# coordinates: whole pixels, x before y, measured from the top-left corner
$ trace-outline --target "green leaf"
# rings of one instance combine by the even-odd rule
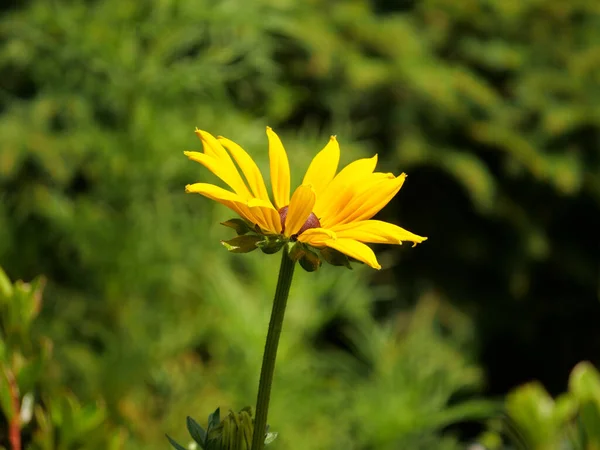
[[[506,409],[508,413],[518,427],[528,445],[534,448],[551,448],[551,444],[559,441],[563,435],[565,424],[564,417],[557,413],[556,403],[540,383],[536,382],[531,382],[516,389],[507,396]]]
[[[220,241],[226,247],[229,252],[236,253],[248,253],[257,249],[257,244],[265,238],[263,236],[247,235],[242,235],[227,241]]]
[[[179,444],[175,441],[168,435],[165,435],[169,441],[172,446],[177,450],[189,450]]]
[[[580,400],[587,400],[594,399],[600,402],[600,375],[593,365],[586,361],[578,364],[573,369],[569,378],[569,390]]]
[[[14,414],[10,384],[8,377],[8,369],[4,365],[0,365],[0,406],[5,416],[9,421],[13,418]]]
[[[21,390],[25,392],[32,390],[42,374],[44,367],[43,361],[42,357],[36,357],[26,362],[20,369],[17,375],[17,382]]]
[[[581,419],[581,424],[590,448],[600,448],[600,375],[597,370],[593,365],[586,361],[578,364],[571,373],[569,380],[569,390],[575,397],[579,403],[579,415]]]
[[[10,280],[2,268],[0,266],[0,303],[12,296],[13,288],[12,284]]]
[[[187,415],[186,422],[187,428],[191,436],[195,442],[199,444],[202,449],[206,448],[205,447],[207,433],[206,432],[201,425],[198,424],[194,419]]]
[[[253,225],[249,223],[242,219],[234,218],[221,223],[221,225],[234,229],[238,235],[243,235],[254,230]]]

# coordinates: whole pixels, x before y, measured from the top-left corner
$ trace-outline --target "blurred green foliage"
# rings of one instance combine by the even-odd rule
[[[448,406],[451,395],[474,389],[480,377],[479,371],[462,357],[454,346],[464,341],[464,336],[458,335],[449,341],[441,337],[435,325],[439,307],[434,300],[425,301],[413,316],[381,328],[367,315],[368,293],[359,278],[323,276],[316,281],[305,274],[298,278],[290,300],[289,318],[280,351],[271,416],[283,438],[279,448],[365,448],[370,446],[424,448],[433,444],[456,449],[452,437],[435,437],[440,429],[459,420],[488,418],[496,408],[493,403],[471,400]],[[256,385],[264,336],[262,324],[268,319],[268,301],[263,291],[273,287],[268,275],[257,263],[242,280],[226,266],[218,267],[218,276],[205,275],[206,297],[196,305],[202,315],[192,310],[195,320],[165,325],[163,331],[154,328],[155,340],[147,337],[142,350],[132,342],[115,344],[96,354],[92,350],[68,341],[56,346],[57,359],[30,382],[19,382],[19,403],[38,401],[48,409],[48,419],[36,405],[36,421],[30,433],[37,438],[27,448],[116,448],[125,436],[122,432],[107,432],[110,423],[118,422],[130,430],[126,448],[165,448],[164,430],[181,428],[186,411],[206,411],[214,404],[232,404],[251,401]],[[350,317],[347,343],[356,349],[357,358],[332,349],[316,348],[309,335],[319,329],[332,313],[341,309]],[[48,387],[62,381],[64,390],[68,373],[81,378],[71,380],[70,387],[86,396],[101,395],[107,403],[107,411],[103,406],[81,405],[70,393],[66,396]],[[13,310],[23,308],[17,295],[4,302],[3,317],[14,316]],[[118,352],[142,360],[139,367],[126,360],[114,361],[110,352]],[[3,333],[3,344],[12,342],[14,334],[8,326]],[[328,308],[318,306],[319,299],[332,294]],[[134,327],[127,331],[139,340],[143,335]],[[126,332],[115,327],[113,340]],[[95,379],[102,381],[96,386],[81,386]],[[164,347],[168,353],[157,355]]]
[[[408,171],[408,184],[384,213],[384,218],[430,238],[426,245],[378,253],[386,271],[375,274],[358,267],[354,272],[328,267],[316,274],[296,274],[278,360],[270,422],[280,435],[273,448],[350,449],[457,448],[449,424],[488,417],[492,409],[489,403],[465,399],[482,385],[482,373],[472,359],[487,344],[491,383],[508,367],[528,369],[550,355],[538,351],[536,335],[550,346],[563,330],[568,338],[597,329],[597,253],[590,241],[600,227],[600,7],[591,1],[425,0],[418,2],[261,0],[253,2],[192,0],[30,0],[2,13],[0,30],[0,263],[12,278],[48,277],[44,305],[35,329],[52,340],[55,385],[69,387],[79,399],[55,407],[78,411],[102,398],[108,423],[128,429],[126,448],[167,448],[164,433],[184,437],[184,416],[204,417],[217,406],[236,410],[253,403],[278,258],[261,255],[228,255],[217,242],[232,237],[219,223],[232,215],[204,198],[183,195],[185,183],[214,180],[205,169],[186,160],[181,151],[200,147],[192,132],[195,126],[229,137],[247,148],[263,169],[267,167],[265,124],[276,128],[288,150],[296,182],[314,154],[336,133],[341,143],[343,163],[378,152],[382,171]],[[596,338],[581,345],[554,345],[552,351],[564,372],[587,350],[600,348]],[[504,358],[496,344],[508,341],[514,349]],[[473,316],[475,323],[447,303],[448,298]],[[560,360],[555,348],[567,348]],[[417,302],[414,314],[404,311]]]
[[[535,450],[596,450],[600,448],[600,374],[596,368],[588,362],[581,362],[572,370],[569,380],[569,391],[553,399],[539,382],[531,382],[514,390],[507,396],[505,408],[507,420],[497,421],[491,427],[498,429],[511,438],[515,448]],[[481,438],[491,449],[498,448],[501,441],[497,432],[490,431]]]
[[[7,439],[5,446],[0,442],[0,449],[62,450],[81,448],[116,450],[122,448],[123,433],[108,424],[106,409],[102,402],[83,404],[64,386],[56,375],[58,367],[52,363],[53,344],[48,338],[37,333],[35,321],[42,305],[42,294],[45,282],[44,278],[38,278],[29,284],[19,281],[13,285],[0,267],[0,410],[6,421],[6,427],[2,430]]]

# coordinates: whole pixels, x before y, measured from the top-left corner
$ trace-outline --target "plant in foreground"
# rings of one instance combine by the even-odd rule
[[[186,192],[201,194],[230,208],[241,217],[222,223],[238,232],[238,236],[222,243],[232,253],[246,253],[258,249],[269,255],[283,249],[282,259],[264,353],[256,407],[256,417],[252,419],[250,410],[246,408],[238,414],[231,412],[219,426],[218,409],[210,418],[207,432],[188,417],[188,429],[196,442],[204,449],[224,449],[233,448],[259,450],[275,435],[266,435],[268,407],[277,349],[290,287],[296,261],[307,271],[318,270],[322,260],[334,265],[350,267],[349,261],[362,262],[376,269],[381,268],[374,253],[365,243],[401,244],[404,240],[418,244],[427,239],[390,223],[370,219],[392,199],[402,186],[407,175],[403,173],[397,177],[390,173],[374,172],[378,156],[354,161],[337,173],[340,154],[339,145],[334,135],[312,161],[300,185],[290,197],[290,169],[286,152],[278,136],[267,126],[273,203],[270,198],[262,175],[255,162],[239,145],[224,137],[216,138],[206,131],[195,130],[203,145],[204,152],[188,151],[183,153],[189,158],[202,164],[223,181],[231,190],[207,183],[197,183],[186,186]],[[218,443],[210,438],[212,432],[218,425],[222,431]],[[178,449],[184,448],[169,438],[172,445]],[[250,448],[248,430],[252,436]]]
[[[577,364],[571,372],[568,382],[568,391],[553,398],[538,381],[529,382],[511,391],[506,397],[503,417],[492,420],[488,425],[488,430],[480,437],[480,442],[491,450],[504,448],[503,435],[515,449],[548,450],[600,450],[600,371],[589,362],[584,361]]]
[[[115,450],[123,448],[125,437],[125,429],[117,429],[106,420],[108,408],[101,402],[82,402],[64,385],[48,374],[56,371],[53,361],[53,343],[47,336],[39,335],[36,322],[42,306],[45,277],[39,277],[29,283],[21,281],[11,282],[0,266],[0,449],[16,450],[31,449],[60,449],[79,448]]]

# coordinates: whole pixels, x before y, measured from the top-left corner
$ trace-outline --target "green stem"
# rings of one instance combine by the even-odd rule
[[[263,450],[264,444],[270,395],[279,339],[281,333],[287,301],[295,267],[295,262],[290,259],[288,255],[287,246],[284,246],[279,274],[264,351],[256,406],[253,437],[251,450]]]

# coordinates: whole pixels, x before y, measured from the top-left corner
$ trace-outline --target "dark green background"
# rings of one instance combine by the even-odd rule
[[[477,414],[434,420],[432,414],[473,395],[495,398],[521,383],[536,377],[553,393],[563,392],[569,371],[580,360],[600,361],[600,9],[593,1],[424,0],[420,1],[232,1],[152,0],[58,1],[38,0],[4,5],[0,23],[0,263],[12,278],[49,277],[39,330],[54,339],[58,373],[55,377],[85,399],[101,398],[107,402],[111,421],[127,428],[135,445],[165,448],[161,433],[182,434],[185,415],[200,418],[220,404],[235,409],[253,403],[259,359],[278,258],[264,255],[228,255],[218,241],[232,236],[216,224],[232,216],[222,207],[182,191],[186,183],[215,180],[202,166],[187,161],[181,151],[201,148],[193,133],[195,126],[237,141],[267,169],[265,125],[277,130],[289,153],[296,182],[331,133],[339,136],[343,163],[378,152],[380,170],[409,173],[405,187],[378,217],[430,238],[415,249],[376,247],[384,271],[356,270],[357,276],[324,266],[318,275],[302,274],[296,281],[298,309],[285,324],[304,367],[283,356],[279,376],[318,365],[314,384],[361,392],[355,400],[337,399],[357,416],[322,419],[337,402],[310,397],[319,390],[309,382],[281,395],[281,410],[295,410],[274,423],[298,439],[307,425],[315,448],[431,448],[449,423],[471,422]],[[445,395],[423,412],[423,428],[380,421],[390,387],[368,377],[381,354],[390,354],[410,376],[387,375],[415,393],[416,405],[432,397],[421,369],[432,361],[444,380],[454,371],[451,352],[474,372],[442,385]],[[398,329],[399,344],[374,348],[378,329]],[[410,338],[411,319],[430,336],[420,349],[420,338]],[[353,440],[354,420],[365,416],[364,441]],[[320,367],[331,351],[351,375],[340,375],[340,365]],[[282,441],[279,448],[307,448],[297,441]],[[233,279],[241,286],[232,293],[223,288]],[[390,415],[398,415],[398,405],[389,404]],[[359,285],[353,290],[344,289],[350,279]]]

